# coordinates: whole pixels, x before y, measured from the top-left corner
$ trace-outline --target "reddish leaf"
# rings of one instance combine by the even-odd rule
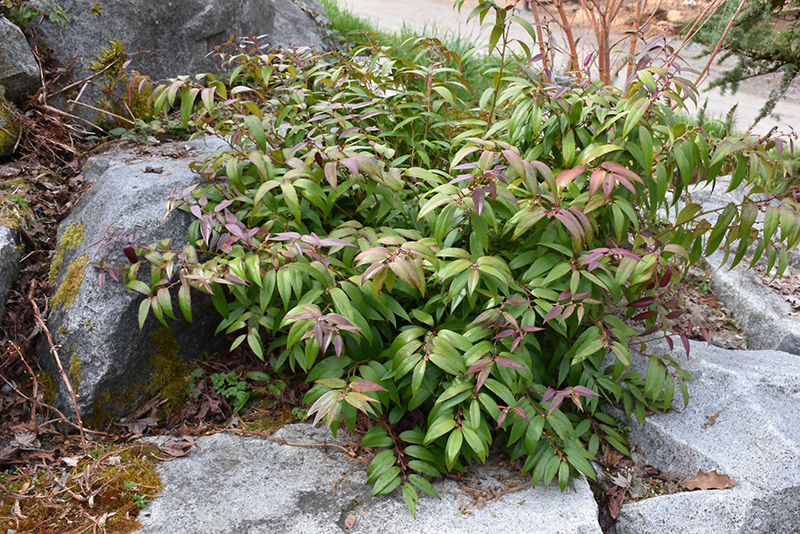
[[[630,308],[644,308],[650,306],[656,302],[656,298],[652,296],[648,296],[637,299],[627,305]]]
[[[667,270],[659,282],[659,287],[664,288],[668,286],[670,282],[672,275],[672,267],[668,267]]]
[[[651,318],[656,315],[657,312],[655,310],[652,310],[644,312],[634,315],[631,319],[635,321],[643,321]]]
[[[527,415],[524,410],[520,407],[514,407],[510,409],[526,421],[526,423],[530,423],[530,422]]]

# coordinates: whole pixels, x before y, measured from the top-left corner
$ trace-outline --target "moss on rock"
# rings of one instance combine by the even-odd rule
[[[15,116],[10,105],[6,101],[2,92],[0,92],[0,156],[7,156],[13,153],[19,133],[19,129],[15,121]]]
[[[186,379],[190,373],[189,367],[180,356],[179,347],[172,333],[168,328],[163,327],[149,334],[150,339],[156,348],[151,354],[149,361],[153,367],[153,372],[148,390],[152,393],[159,393],[175,403],[181,403],[185,398],[187,393],[186,386]]]
[[[71,223],[67,228],[62,235],[58,245],[57,250],[51,262],[48,278],[49,282],[54,282],[58,278],[62,266],[65,253],[70,250],[78,248],[81,244],[84,237],[85,225],[81,224]]]
[[[79,357],[76,352],[71,352],[70,363],[68,372],[68,376],[72,383],[73,389],[76,393],[79,388],[81,379],[82,365]]]
[[[85,276],[85,268],[88,262],[88,255],[84,254],[76,259],[68,268],[63,281],[54,295],[51,300],[52,307],[56,308],[60,303],[63,307],[67,307],[73,303]]]

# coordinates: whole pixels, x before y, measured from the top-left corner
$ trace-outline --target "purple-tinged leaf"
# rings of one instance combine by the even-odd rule
[[[337,187],[337,162],[327,162],[324,166],[324,174],[328,183],[335,191]]]
[[[545,402],[551,398],[556,395],[557,391],[553,388],[549,386],[543,395],[542,402]]]
[[[566,87],[562,87],[551,97],[555,100],[559,98],[568,92],[569,88],[568,86],[564,86]]]
[[[496,363],[504,367],[509,368],[522,370],[526,370],[526,367],[510,358],[501,356],[496,358]]]
[[[482,388],[485,382],[488,378],[492,368],[491,364],[485,367],[478,373],[476,385],[474,391],[475,394]]]
[[[584,386],[579,385],[572,387],[573,391],[580,396],[591,397],[597,397],[598,393],[593,390],[589,388]]]
[[[559,406],[563,400],[565,395],[561,392],[558,392],[554,397],[550,404],[549,410],[548,412],[548,416],[552,414]]]
[[[529,326],[523,326],[519,329],[527,333],[531,333],[545,330],[545,329],[541,327]]]
[[[680,334],[680,339],[682,343],[688,359],[690,352],[690,347],[688,337],[683,333]]]
[[[685,313],[681,310],[675,310],[668,313],[667,313],[665,317],[670,320],[672,320],[676,319]]]
[[[491,358],[487,357],[483,357],[478,360],[472,363],[468,370],[466,371],[465,375],[473,374],[483,369],[491,363]]]
[[[647,336],[652,334],[658,331],[660,327],[660,322],[659,322],[654,325],[643,332],[642,332],[641,336]]]
[[[545,323],[560,315],[563,309],[561,306],[556,305],[551,308],[546,315],[544,319]]]
[[[514,407],[510,409],[518,415],[524,419],[526,423],[530,423],[530,422],[527,415],[524,410],[520,407]]]
[[[350,388],[357,391],[388,391],[387,389],[376,383],[370,381],[358,379],[350,383]]]
[[[505,421],[505,420],[507,416],[507,410],[501,410],[498,417],[498,422],[497,429],[499,429]]]
[[[232,283],[242,285],[249,285],[245,281],[240,278],[232,273],[228,273],[225,277],[226,280]]]
[[[512,335],[516,333],[514,329],[506,329],[497,334],[493,339],[499,339],[507,337]]]
[[[589,188],[590,196],[593,196],[599,189],[604,182],[607,173],[603,170],[599,168],[595,168],[591,173],[589,183],[590,187]]]
[[[585,236],[584,235],[583,229],[576,217],[572,213],[565,209],[559,209],[555,214],[555,216],[575,238],[583,240]]]
[[[473,201],[478,217],[480,217],[483,210],[485,199],[485,191],[481,188],[477,188],[473,190],[472,197]]]
[[[233,200],[228,199],[221,202],[214,208],[214,211],[218,213],[220,212],[232,204],[233,204]]]
[[[343,346],[343,340],[341,336],[342,335],[336,334],[333,339],[334,347],[337,358],[338,359],[340,359],[342,354]]]
[[[674,349],[674,344],[672,339],[670,336],[666,336],[666,338],[665,338],[670,349],[670,351],[673,351]]]
[[[556,182],[560,188],[565,187],[583,173],[586,169],[583,165],[579,165],[571,169],[566,169],[559,173],[558,177],[556,178]]]
[[[563,323],[565,321],[571,316],[575,309],[575,306],[572,304],[570,304],[565,307],[561,317],[559,320],[559,323]]]

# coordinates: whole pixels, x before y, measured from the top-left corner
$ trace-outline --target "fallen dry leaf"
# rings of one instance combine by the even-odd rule
[[[705,473],[700,469],[697,474],[693,477],[680,483],[681,486],[689,490],[702,489],[702,490],[717,489],[724,489],[739,485],[727,476],[720,474],[715,470]]]
[[[11,177],[21,174],[21,169],[15,167],[9,166],[0,166],[0,178]]]
[[[354,526],[356,519],[356,515],[354,514],[349,514],[345,520],[344,523],[345,528],[349,530]]]
[[[173,457],[180,457],[188,455],[193,444],[191,442],[181,441],[170,441],[162,445],[158,449],[164,452]]]
[[[70,467],[75,467],[77,466],[79,462],[83,457],[82,455],[78,455],[80,456],[68,457],[62,457],[61,460],[63,463]]]

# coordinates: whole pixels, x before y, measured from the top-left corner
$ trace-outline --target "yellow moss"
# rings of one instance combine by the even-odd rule
[[[67,228],[62,235],[58,245],[57,250],[52,260],[48,277],[49,281],[53,282],[58,278],[63,263],[64,255],[67,251],[78,248],[82,243],[84,235],[85,225],[81,224],[71,223]]]
[[[179,347],[170,330],[166,326],[149,334],[150,339],[156,348],[151,354],[150,361],[153,367],[153,373],[151,377],[149,391],[153,393],[158,393],[171,400],[178,403],[182,402],[187,394],[186,387],[186,378],[190,373],[189,367],[179,355]]]
[[[85,323],[85,326],[90,329],[93,318],[88,318]]]
[[[85,276],[85,268],[88,261],[88,255],[84,254],[75,260],[68,268],[63,281],[54,295],[51,300],[51,306],[54,308],[61,304],[64,308],[72,304],[82,283]]]
[[[72,352],[70,359],[70,364],[68,372],[68,376],[71,380],[74,391],[76,392],[78,391],[81,379],[82,365],[79,357],[76,352]]]

